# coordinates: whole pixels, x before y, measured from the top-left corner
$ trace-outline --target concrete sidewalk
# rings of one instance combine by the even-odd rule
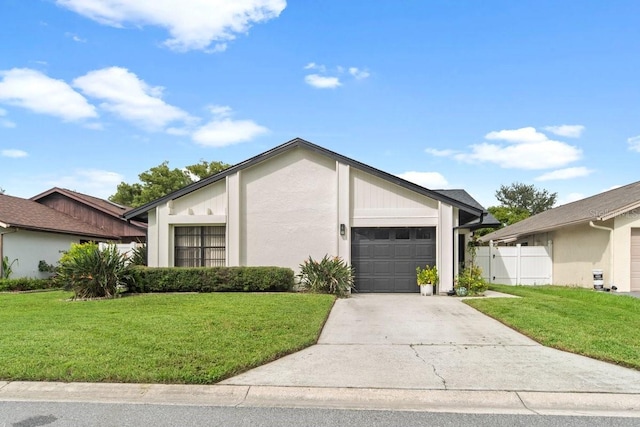
[[[640,394],[530,392],[502,391],[467,391],[352,388],[246,386],[216,385],[208,386],[186,385],[85,383],[28,382],[0,382],[0,401],[81,402],[104,403],[244,407],[326,408],[364,410],[392,410],[492,414],[515,414],[640,417]]]
[[[62,401],[142,404],[329,408],[379,410],[399,410],[477,413],[613,416],[640,417],[640,372],[568,353],[544,347],[451,297],[422,297],[415,295],[360,295],[337,301],[324,328],[318,344],[212,386],[82,383],[0,382],[0,401]]]

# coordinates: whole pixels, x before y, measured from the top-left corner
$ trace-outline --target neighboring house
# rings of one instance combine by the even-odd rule
[[[10,262],[17,260],[12,266],[12,278],[25,277],[47,277],[42,273],[38,271],[38,264],[42,260],[49,264],[55,264],[59,259],[62,253],[70,248],[71,243],[79,243],[87,241],[101,241],[118,240],[119,237],[46,206],[31,200],[0,194],[0,259],[6,256]]]
[[[587,287],[593,286],[592,269],[603,269],[605,284],[614,285],[622,292],[640,291],[640,181],[551,209],[481,237],[484,242],[492,241],[496,244],[517,244],[552,247],[553,282],[559,284],[569,284]]]
[[[69,190],[55,187],[31,198],[32,200],[42,204],[73,217],[81,221],[92,225],[106,232],[111,235],[118,236],[118,240],[125,243],[146,241],[146,224],[134,221],[128,222],[121,216],[132,208],[119,205],[109,201]]]
[[[126,219],[148,221],[148,262],[150,266],[284,266],[296,270],[309,255],[318,260],[326,254],[341,257],[356,268],[356,285],[359,292],[418,292],[415,267],[419,265],[436,264],[440,272],[440,293],[452,289],[458,263],[460,236],[481,225],[487,212],[464,191],[432,191],[303,140],[295,139],[273,149],[192,184],[125,214]]]

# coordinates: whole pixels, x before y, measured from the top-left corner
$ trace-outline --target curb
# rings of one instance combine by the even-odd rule
[[[494,414],[560,415],[589,416],[640,417],[640,394],[573,392],[569,393],[518,391],[388,389],[253,386],[213,385],[118,384],[110,383],[14,382],[0,382],[0,401],[79,402],[94,403],[245,407],[318,408],[357,410],[382,410]]]

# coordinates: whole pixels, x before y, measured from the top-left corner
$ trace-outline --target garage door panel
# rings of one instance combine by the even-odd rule
[[[397,258],[404,258],[409,257],[411,258],[415,256],[415,245],[405,244],[398,244],[400,245],[395,245],[393,248],[394,257]]]
[[[374,266],[373,271],[375,275],[381,274],[385,275],[389,275],[393,274],[393,266],[391,262],[387,261],[378,261],[373,264]]]
[[[429,245],[419,244],[421,245],[416,245],[415,249],[416,253],[417,256],[423,258],[434,258],[435,256],[435,245]]]
[[[357,228],[352,230],[352,264],[356,271],[356,289],[360,292],[418,292],[416,281],[416,266],[435,265],[435,228]]]
[[[377,259],[385,259],[389,258],[390,254],[392,253],[391,248],[389,244],[382,244],[380,245],[374,245],[372,249],[373,257]]]

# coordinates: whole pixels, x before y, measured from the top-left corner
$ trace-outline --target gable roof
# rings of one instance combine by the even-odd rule
[[[415,192],[446,203],[477,216],[481,216],[484,209],[473,206],[447,195],[423,187],[339,154],[300,138],[296,138],[265,152],[228,168],[214,175],[188,185],[167,195],[128,212],[123,216],[127,219],[132,219],[138,217],[144,217],[148,211],[168,201],[181,197],[222,179],[236,172],[267,160],[284,152],[299,147],[309,149],[340,162],[361,170]]]
[[[30,200],[37,201],[43,199],[52,194],[58,193],[84,204],[92,207],[107,214],[118,218],[122,218],[122,215],[132,209],[132,208],[114,203],[107,200],[88,195],[62,188],[55,187],[30,198]]]
[[[440,189],[434,191],[458,200],[464,203],[482,210],[483,213],[481,218],[476,218],[459,226],[463,228],[470,228],[472,231],[480,228],[493,228],[498,227],[502,224],[479,203],[464,189]]]
[[[67,215],[32,200],[1,194],[0,197],[0,227],[5,228],[19,228],[40,231],[53,232],[105,239],[118,239],[118,237],[110,234],[98,228],[75,219]]]
[[[553,208],[481,237],[484,242],[491,240],[498,241],[511,240],[537,233],[551,231],[565,226],[581,224],[591,221],[605,221],[640,207],[640,181],[598,194],[587,198]]]

